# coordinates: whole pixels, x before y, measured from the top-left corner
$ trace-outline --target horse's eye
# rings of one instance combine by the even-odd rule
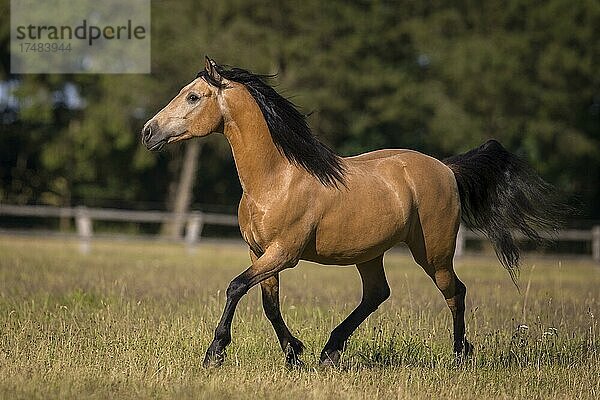
[[[188,95],[187,100],[188,102],[192,104],[197,102],[200,98],[199,96],[193,93],[192,93]]]

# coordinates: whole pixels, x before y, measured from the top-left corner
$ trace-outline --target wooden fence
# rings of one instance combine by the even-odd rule
[[[0,215],[19,217],[62,218],[71,218],[75,220],[76,231],[81,243],[81,251],[89,251],[89,243],[93,236],[93,220],[144,223],[162,223],[170,220],[181,219],[187,221],[183,239],[185,243],[192,246],[198,242],[202,234],[203,226],[208,225],[216,225],[237,227],[238,223],[237,216],[228,214],[193,212],[181,215],[160,211],[140,211],[78,207],[70,208],[46,206],[23,206],[0,204]],[[600,262],[600,226],[595,226],[589,230],[572,229],[562,230],[554,234],[543,235],[550,239],[561,241],[591,242],[592,256],[595,261]],[[467,240],[487,240],[483,235],[468,230],[461,226],[457,237],[456,250],[456,256],[464,255]]]
[[[600,226],[593,226],[592,229],[587,230],[581,229],[566,229],[551,233],[543,233],[539,236],[543,238],[555,241],[564,242],[591,242],[592,256],[593,260],[600,263]],[[465,227],[461,225],[457,237],[456,248],[455,255],[459,257],[465,254],[466,240],[487,240],[483,234],[466,229]],[[517,239],[527,239],[521,235],[517,235]]]
[[[228,214],[193,212],[180,215],[161,211],[141,211],[114,209],[78,207],[71,208],[46,206],[21,206],[0,204],[0,215],[20,217],[59,218],[74,218],[77,235],[84,245],[82,249],[89,249],[89,242],[93,236],[93,221],[114,221],[140,223],[161,223],[178,219],[186,221],[184,240],[186,244],[193,245],[200,239],[204,225],[216,225],[238,227],[237,216]]]

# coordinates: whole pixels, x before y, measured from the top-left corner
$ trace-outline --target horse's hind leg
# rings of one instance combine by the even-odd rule
[[[453,316],[454,351],[457,356],[463,355],[469,355],[472,351],[472,347],[465,337],[465,320],[464,322],[465,307],[466,287],[453,271],[451,260],[447,267],[443,267],[436,270],[433,277],[435,284],[442,293]]]
[[[375,259],[356,265],[361,277],[363,289],[362,299],[360,303],[346,319],[332,331],[330,337],[321,353],[320,360],[321,365],[338,365],[342,351],[343,352],[346,341],[359,325],[372,313],[377,309],[379,305],[389,297],[390,289],[386,279],[383,264],[383,254]]]
[[[468,355],[472,352],[473,346],[465,339],[465,319],[464,321],[465,307],[466,287],[454,272],[452,259],[454,253],[453,249],[448,249],[441,254],[446,253],[444,256],[440,256],[439,248],[430,250],[428,255],[425,245],[424,240],[416,240],[408,244],[415,260],[426,272],[433,280],[436,285],[443,295],[452,314],[453,320],[453,329],[454,351],[457,356]],[[431,253],[438,253],[435,255]]]
[[[275,331],[282,349],[285,355],[287,364],[291,366],[301,365],[303,363],[298,359],[304,348],[303,343],[292,335],[287,326],[281,314],[279,300],[279,277],[278,274],[261,282],[262,298],[264,311],[267,317],[270,321]]]

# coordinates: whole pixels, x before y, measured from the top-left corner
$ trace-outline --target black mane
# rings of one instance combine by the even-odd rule
[[[259,75],[240,68],[234,68],[228,69],[217,65],[213,65],[217,72],[224,78],[244,85],[257,103],[265,119],[273,141],[280,152],[293,164],[300,166],[314,176],[325,186],[336,187],[340,184],[344,185],[344,168],[341,158],[312,134],[305,117],[291,101],[278,94],[265,80],[274,77],[273,75]],[[214,79],[210,74],[204,70],[196,74],[215,87],[226,88],[225,84]]]

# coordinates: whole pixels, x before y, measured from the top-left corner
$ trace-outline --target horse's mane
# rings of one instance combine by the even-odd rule
[[[214,64],[214,68],[224,78],[244,85],[257,103],[265,119],[273,141],[280,152],[293,164],[300,166],[314,176],[325,186],[336,187],[340,184],[344,185],[344,166],[341,158],[313,135],[305,117],[291,101],[278,94],[272,87],[267,84],[266,80],[274,77],[276,75],[259,75],[240,68],[228,68]],[[223,83],[216,80],[203,69],[197,76],[202,78],[212,85],[222,88],[227,86]]]

